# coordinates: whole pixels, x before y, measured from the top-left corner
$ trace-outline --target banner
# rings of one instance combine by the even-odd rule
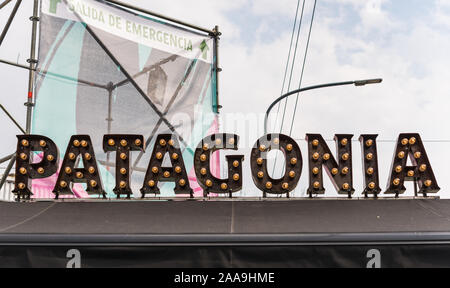
[[[48,0],[42,2],[42,13],[52,16],[67,20],[77,21],[81,21],[87,25],[111,34],[119,38],[124,39],[150,47],[191,59],[197,59],[200,53],[202,60],[208,63],[213,63],[212,50],[209,48],[213,46],[213,38],[194,33],[180,28],[168,25],[159,21],[147,21],[151,19],[140,15],[132,14],[127,10],[114,9],[105,3],[91,0]]]
[[[190,184],[196,193],[202,192],[196,181],[193,169],[193,156],[195,148],[203,137],[218,131],[216,92],[215,45],[214,37],[186,29],[97,0],[43,0],[41,5],[39,61],[36,79],[36,104],[33,118],[32,133],[45,135],[53,139],[63,153],[72,134],[87,134],[91,136],[105,189],[109,196],[113,197],[115,153],[103,153],[102,138],[104,134],[143,134],[147,143],[147,153],[132,153],[132,188],[135,196],[139,196],[156,134],[172,133],[181,139],[183,155],[190,178]],[[33,181],[34,198],[53,198],[52,192],[57,176],[50,179]],[[161,187],[162,196],[170,196],[174,184],[168,183]],[[83,184],[78,184],[73,188],[77,197],[86,197]],[[219,174],[219,154],[213,158],[212,173]]]

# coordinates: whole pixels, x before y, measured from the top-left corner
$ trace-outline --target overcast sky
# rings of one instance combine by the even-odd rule
[[[295,139],[304,139],[306,133],[321,133],[325,139],[332,139],[335,133],[354,134],[356,140],[361,133],[379,134],[379,140],[396,140],[400,132],[418,132],[426,141],[425,145],[438,182],[442,189],[440,196],[450,197],[449,185],[450,139],[450,56],[450,1],[442,0],[421,1],[417,0],[318,0],[307,61],[304,73],[303,86],[340,81],[380,77],[384,79],[382,84],[363,87],[341,87],[309,92],[301,96],[292,134]],[[129,3],[209,28],[219,25],[222,35],[220,45],[220,66],[224,69],[220,76],[220,98],[224,120],[222,126],[224,131],[240,134],[249,145],[263,134],[262,121],[258,127],[247,127],[230,124],[227,115],[256,113],[262,115],[273,100],[280,95],[297,0],[191,0],[168,0],[133,1]],[[0,64],[0,101],[24,127],[26,110],[23,105],[26,99],[27,71]],[[25,64],[29,54],[31,1],[24,1],[4,43],[0,48],[0,58]],[[0,157],[13,152],[15,147],[15,135],[19,132],[0,111],[0,125],[2,133],[0,145]],[[382,188],[385,188],[395,143],[384,142],[379,144],[380,179]],[[306,0],[304,22],[300,39],[298,59],[303,58],[311,12],[314,0]],[[354,182],[358,194],[362,189],[359,144],[354,143]],[[7,8],[0,10],[0,24],[2,28],[13,5],[9,4]],[[308,179],[306,162],[299,191],[304,191]],[[292,89],[298,86],[300,59],[294,73]],[[288,104],[287,123],[291,121],[294,99]],[[246,181],[247,189],[254,189],[250,181]],[[286,124],[282,132],[289,133],[289,128]],[[307,152],[301,140],[304,158]],[[326,182],[330,193],[334,189]],[[250,157],[246,154],[247,164]]]

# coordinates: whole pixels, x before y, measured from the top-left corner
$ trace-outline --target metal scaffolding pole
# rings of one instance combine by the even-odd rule
[[[38,16],[38,12],[39,0],[34,0],[33,16],[29,17],[32,22],[32,35],[31,40],[30,59],[26,60],[29,64],[29,75],[28,94],[28,98],[25,104],[27,107],[26,134],[29,134],[31,129],[31,120],[33,101],[33,92],[35,71],[35,67],[37,63],[35,57],[37,37],[37,23],[39,20]],[[14,164],[16,159],[16,155],[13,155],[8,165],[0,182],[0,190],[5,182]],[[21,0],[17,0],[16,7],[20,4]],[[19,67],[19,65],[14,65]]]
[[[0,105],[0,110],[1,108],[4,112],[10,119],[19,129],[24,134],[26,134],[26,132],[14,118],[6,109],[1,103]]]
[[[36,69],[32,69],[39,75],[48,75],[52,76],[66,80],[75,82],[98,88],[107,89],[108,89],[106,85],[99,84],[94,82],[72,77],[48,71],[41,70],[37,71]],[[1,63],[28,70],[33,70],[28,66],[27,66],[9,61],[1,59],[0,58],[0,63]]]
[[[14,164],[16,159],[16,155],[14,154],[11,158],[11,159],[0,181],[0,190],[1,190],[3,186],[6,181],[9,174]]]
[[[86,24],[85,27],[86,30],[94,39],[118,67],[121,67],[121,71],[134,87],[143,98],[163,121],[168,127],[178,138],[180,142],[187,146],[187,144],[183,138],[176,130],[174,126],[169,122],[165,116],[152,101],[148,98],[146,94],[122,65],[112,53],[106,46],[99,38],[89,25]],[[81,16],[74,10],[74,14],[77,18],[79,22],[83,22]],[[67,5],[67,0],[63,0],[66,5]]]
[[[13,9],[5,26],[1,35],[0,36],[0,47],[7,33],[14,18],[20,5],[22,1],[23,0],[17,0],[17,1]]]
[[[33,15],[30,19],[32,22],[32,35],[31,40],[30,59],[26,62],[29,62],[30,66],[29,75],[28,94],[27,101],[24,106],[27,106],[26,130],[26,133],[29,134],[31,130],[31,121],[33,105],[34,82],[35,74],[35,67],[38,61],[35,59],[36,55],[37,31],[37,22],[39,21],[38,12],[39,2],[38,0],[34,0]]]
[[[1,9],[6,6],[6,5],[12,1],[13,0],[5,0],[4,2],[0,4],[0,9]]]
[[[221,32],[219,32],[219,26],[215,26],[212,30],[208,29],[182,21],[151,11],[122,2],[113,0],[104,0],[105,2],[147,14],[153,16],[181,25],[206,33],[211,36],[214,36],[215,49],[214,50],[214,55],[216,59],[215,63],[214,70],[216,81],[216,101],[214,109],[217,114],[222,107],[219,103],[219,74],[222,70],[219,66],[219,56],[218,49]],[[115,85],[119,86],[123,85],[129,82],[129,79],[126,79]],[[132,78],[135,79],[135,76],[138,76],[147,72],[142,71]]]
[[[106,119],[107,123],[107,133],[108,135],[111,134],[112,128],[112,120],[113,122],[112,113],[112,107],[113,95],[113,91],[117,88],[115,88],[113,83],[111,82],[110,81],[107,85],[108,97],[108,114]],[[109,172],[110,165],[109,167],[110,159],[110,153],[112,152],[107,152],[106,155],[106,168]]]
[[[13,66],[20,68],[27,69],[25,70],[29,70],[31,69],[27,66],[17,63],[16,63],[9,61],[1,59],[0,58],[0,63],[1,63]]]
[[[219,54],[218,49],[221,32],[219,32],[219,26],[215,26],[214,30],[214,44],[215,42],[214,49],[214,53],[215,61],[214,70],[216,81],[216,96],[215,94],[216,100],[215,106],[214,108],[216,113],[219,113],[219,109],[223,108],[222,107],[219,103],[219,74],[222,70],[219,66]]]
[[[11,159],[15,154],[14,152],[13,154],[11,154],[5,157],[1,158],[0,159],[0,164],[1,164]]]
[[[182,88],[185,82],[188,78],[189,77],[192,70],[196,63],[196,61],[192,60],[190,65],[183,78],[180,82],[178,86],[166,107],[164,111],[163,110],[163,115],[167,115],[168,112],[178,96],[180,91]],[[153,129],[146,141],[145,147],[148,147],[160,126],[163,122],[163,118],[160,118]],[[136,168],[144,153],[145,152],[141,151],[138,156],[133,165],[130,171],[132,171]],[[186,148],[190,147],[184,143]]]
[[[132,76],[132,79],[136,79],[138,77],[143,75],[147,73],[153,69],[164,64],[169,62],[170,61],[174,61],[180,56],[176,55],[172,55],[152,65],[146,67],[141,71],[137,73]],[[127,78],[113,85],[115,89],[119,87],[123,86],[129,83],[131,81]]]

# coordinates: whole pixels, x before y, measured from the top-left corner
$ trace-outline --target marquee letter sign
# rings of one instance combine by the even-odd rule
[[[194,156],[194,167],[198,183],[204,190],[204,194],[205,198],[209,193],[219,193],[217,194],[227,193],[231,196],[233,192],[241,191],[242,187],[242,163],[244,159],[244,155],[230,155],[226,156],[228,167],[228,179],[220,179],[212,175],[210,168],[210,157],[215,151],[229,149],[234,150],[238,150],[238,146],[239,136],[232,134],[214,134],[203,139],[197,147]]]
[[[381,191],[379,184],[379,178],[378,161],[377,150],[376,139],[378,135],[361,135],[359,139],[361,143],[362,151],[363,166],[364,184],[365,188],[363,192],[366,198],[370,194],[374,195],[375,198]]]
[[[266,197],[266,193],[273,194],[287,194],[295,189],[300,179],[303,163],[300,149],[297,143],[291,138],[282,134],[268,134],[257,141],[251,153],[251,168],[253,181],[259,190],[260,189]],[[280,150],[283,154],[285,158],[285,173],[281,179],[274,179],[269,175],[267,167],[267,156],[270,151],[275,149]]]
[[[337,154],[339,162],[333,157],[329,148],[322,136],[318,134],[307,134],[306,139],[308,143],[310,176],[310,185],[308,191],[311,198],[313,194],[324,194],[325,190],[323,186],[322,166],[325,166],[326,171],[339,194],[347,194],[350,199],[353,192],[354,194],[352,171],[352,149],[351,140],[354,135],[349,135],[339,134],[335,135],[335,140],[337,144]]]
[[[106,196],[104,192],[100,175],[98,169],[90,136],[86,135],[73,135],[70,140],[62,164],[54,190],[56,199],[58,199],[59,195],[73,195],[73,192],[70,186],[71,183],[86,183],[87,187],[86,192],[90,195],[101,195],[105,198]],[[80,160],[83,164],[83,168],[76,168],[76,167]]]
[[[251,151],[250,163],[252,179],[257,188],[263,192],[263,198],[270,194],[288,196],[296,188],[301,177],[303,162],[300,147],[291,137],[280,134],[269,134],[258,139]],[[352,166],[352,134],[336,134],[337,153],[335,158],[323,137],[319,134],[307,134],[309,173],[309,197],[326,192],[323,185],[323,168],[326,171],[338,193],[346,195],[351,198],[354,192]],[[399,134],[387,188],[385,194],[393,194],[397,197],[405,192],[404,181],[414,181],[420,190],[416,191],[425,197],[440,190],[420,135],[416,133]],[[226,155],[228,176],[225,180],[212,173],[210,163],[211,155],[220,150],[238,150],[239,136],[234,134],[213,134],[203,139],[198,145],[194,153],[194,168],[196,180],[202,189],[206,198],[209,193],[232,195],[243,188],[243,176],[242,165],[245,155]],[[15,187],[13,191],[18,201],[31,199],[31,180],[49,177],[58,171],[58,148],[51,139],[38,135],[19,135],[17,145]],[[174,194],[190,195],[193,199],[193,193],[183,159],[178,139],[172,134],[162,134],[157,136],[145,176],[143,185],[140,190],[143,199],[148,194],[160,194],[159,182],[175,182]],[[86,135],[76,135],[71,137],[53,191],[57,200],[60,195],[74,195],[70,183],[86,183],[86,190],[89,195],[101,195],[106,198],[90,137]],[[143,135],[104,135],[103,150],[107,153],[116,151],[116,184],[113,190],[119,199],[122,194],[131,197],[132,191],[130,184],[130,151],[145,151]],[[364,185],[363,195],[377,197],[381,193],[379,175],[376,134],[364,134],[359,137],[362,153]],[[278,179],[272,178],[268,170],[267,164],[268,153],[273,150],[281,150],[285,159],[284,175]],[[77,168],[81,160],[84,168]],[[411,165],[407,165],[409,157]]]
[[[104,135],[103,144],[103,148],[104,152],[116,152],[116,167],[115,172],[116,176],[116,185],[113,191],[117,196],[119,199],[121,194],[126,194],[128,199],[132,193],[130,185],[130,163],[129,161],[130,151],[144,151],[143,143],[144,143],[142,135]]]
[[[404,193],[406,189],[404,185],[404,181],[417,181],[419,188],[419,193],[426,195],[429,193],[437,193],[440,189],[438,186],[421,138],[419,134],[400,134],[397,143],[387,189],[386,193],[398,195]],[[408,155],[413,166],[407,166]]]
[[[39,179],[49,177],[57,172],[57,165],[59,158],[59,153],[56,144],[50,139],[46,137],[37,135],[17,135],[18,141],[16,155],[15,189],[12,191],[17,195],[18,199],[28,199],[31,197],[32,193],[30,189],[31,179]],[[41,161],[32,164],[32,152],[36,151],[42,151]],[[39,157],[38,155],[34,155],[34,157]]]
[[[158,182],[175,182],[175,186],[174,190],[175,194],[188,194],[193,198],[193,191],[190,186],[188,176],[185,167],[178,139],[170,134],[162,134],[157,137],[146,174],[143,186],[141,189],[142,197],[144,198],[146,194],[160,194],[160,191],[158,187]],[[171,167],[162,167],[166,154],[170,160]]]

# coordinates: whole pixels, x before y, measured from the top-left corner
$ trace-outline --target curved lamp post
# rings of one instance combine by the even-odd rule
[[[274,106],[282,100],[292,95],[306,91],[316,89],[324,88],[329,87],[349,85],[362,86],[364,86],[368,84],[377,84],[382,82],[383,80],[380,78],[376,79],[358,80],[352,81],[340,82],[323,84],[306,87],[295,90],[287,93],[281,96],[274,101],[269,107],[266,112],[266,113],[264,121],[264,133],[267,134],[267,125],[268,117],[270,113]]]

